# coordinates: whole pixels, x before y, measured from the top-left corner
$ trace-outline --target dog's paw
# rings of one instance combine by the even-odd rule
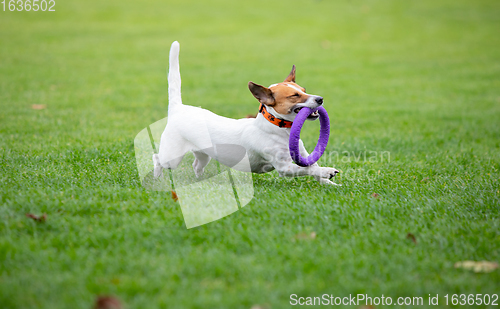
[[[163,171],[163,167],[161,166],[158,154],[153,154],[154,170],[154,177],[155,179],[161,176]]]
[[[328,167],[322,167],[321,170],[321,178],[326,179],[328,179],[327,180],[332,178],[335,177],[336,174],[340,172],[337,169]]]
[[[202,167],[200,168],[198,159],[195,159],[192,166],[193,166],[193,170],[195,174],[196,178],[200,178],[203,174],[204,172],[204,168]]]

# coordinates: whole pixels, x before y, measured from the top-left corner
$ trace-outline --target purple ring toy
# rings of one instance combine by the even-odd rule
[[[328,143],[330,130],[330,124],[328,115],[325,109],[321,106],[315,109],[304,107],[300,110],[295,118],[291,127],[291,131],[289,141],[289,148],[290,154],[293,160],[297,165],[305,167],[305,166],[309,166],[317,162],[324,152]],[[300,132],[307,117],[316,110],[319,112],[320,128],[320,133],[317,145],[312,153],[307,158],[301,157],[299,149]]]

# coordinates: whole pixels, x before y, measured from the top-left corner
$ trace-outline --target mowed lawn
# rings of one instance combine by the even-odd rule
[[[0,12],[0,308],[91,308],[97,295],[114,295],[130,308],[290,308],[290,294],[306,297],[326,294],[343,297],[360,293],[373,297],[422,297],[427,308],[429,296],[439,295],[439,307],[446,307],[445,294],[500,294],[500,269],[487,273],[454,268],[456,262],[466,260],[500,262],[500,3],[496,1],[313,1],[178,1],[67,1],[56,1],[55,12]],[[168,50],[173,40],[179,40],[184,103],[204,107],[226,117],[239,118],[257,112],[258,104],[246,87],[249,80],[265,85],[283,81],[294,63],[297,67],[297,82],[311,93],[322,95],[332,123],[330,142],[320,163],[343,171],[335,181],[342,187],[321,186],[310,177],[284,179],[275,172],[253,176],[255,198],[241,210],[218,221],[187,230],[179,206],[167,192],[149,192],[142,187],[136,168],[133,139],[144,127],[166,116]],[[307,123],[301,135],[308,149],[312,151],[318,136],[318,123]],[[46,222],[36,222],[25,214],[47,215]]]

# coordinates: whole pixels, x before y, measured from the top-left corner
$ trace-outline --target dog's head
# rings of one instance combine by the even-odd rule
[[[273,110],[283,119],[293,121],[301,108],[305,107],[316,108],[323,104],[323,98],[316,95],[307,94],[304,88],[298,85],[295,81],[295,73],[296,69],[294,64],[289,75],[283,82],[266,87],[250,82],[248,84],[250,90],[254,96],[260,102]],[[316,120],[319,116],[317,110],[306,119],[311,120]]]

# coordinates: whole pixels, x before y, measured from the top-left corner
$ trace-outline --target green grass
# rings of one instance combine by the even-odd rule
[[[500,262],[500,8],[498,1],[216,1],[56,1],[56,12],[0,12],[0,308],[91,308],[97,294],[115,294],[129,308],[249,308],[257,304],[271,308],[289,308],[290,294],[305,296],[364,294],[371,296],[416,297],[440,294],[440,307],[445,307],[443,294],[500,293],[500,271],[477,273],[453,268],[455,261],[484,260]],[[308,92],[323,95],[332,123],[330,142],[320,164],[339,168],[342,187],[319,186],[312,178],[280,179],[276,173],[254,176],[255,197],[245,208],[230,216],[197,228],[186,230],[179,205],[165,192],[148,192],[141,186],[135,165],[133,138],[149,124],[166,116],[168,48],[173,40],[180,41],[184,104],[201,106],[228,117],[238,118],[256,112],[258,105],[246,87],[249,80],[266,85],[284,80],[293,64],[297,65],[297,80]],[[314,148],[319,124],[308,123],[302,136],[308,149]],[[390,159],[368,161],[370,151],[390,153]],[[37,223],[24,216],[29,213],[48,215],[46,223]],[[296,234],[316,232],[316,239],[297,239]],[[46,110],[31,110],[31,104],[47,104]],[[406,238],[408,233],[415,235],[417,244]]]

